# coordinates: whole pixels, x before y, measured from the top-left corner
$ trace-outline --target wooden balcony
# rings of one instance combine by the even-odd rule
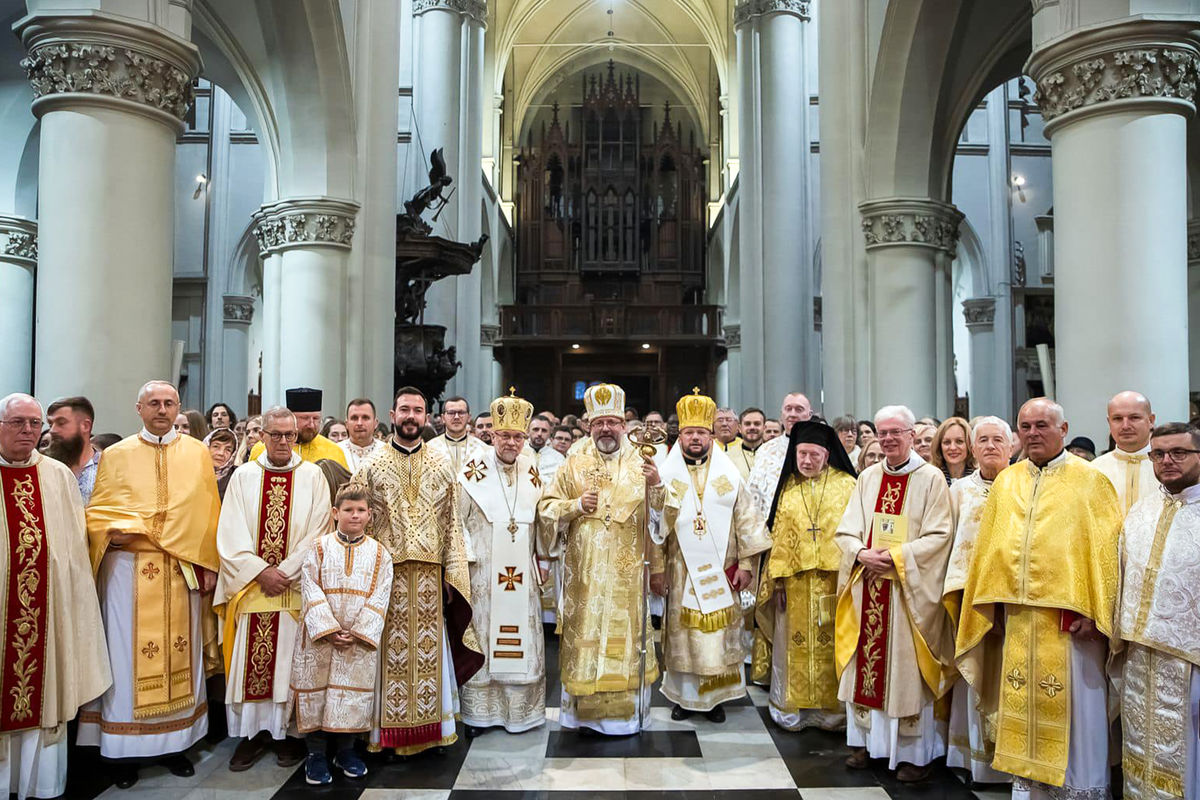
[[[598,302],[590,304],[544,306],[501,306],[500,345],[588,341],[723,344],[722,312],[720,307],[709,305],[639,305],[609,302]]]

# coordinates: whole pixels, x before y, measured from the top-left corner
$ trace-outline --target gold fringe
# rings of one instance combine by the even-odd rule
[[[188,696],[169,702],[134,709],[134,719],[139,720],[176,713],[194,706],[194,698],[189,694]]]
[[[703,695],[707,693],[739,684],[742,678],[742,668],[739,666],[733,670],[716,676],[708,677],[701,681],[698,694]]]
[[[718,611],[707,614],[684,607],[680,609],[680,623],[682,627],[699,630],[708,633],[720,631],[728,627],[736,621],[740,621],[741,616],[736,605],[732,605]]]

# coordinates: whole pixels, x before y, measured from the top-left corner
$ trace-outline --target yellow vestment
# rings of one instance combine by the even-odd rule
[[[319,434],[314,439],[307,443],[295,443],[292,447],[293,451],[299,454],[302,460],[314,464],[320,460],[326,459],[334,461],[349,470],[345,454],[340,445]],[[247,460],[253,461],[265,451],[265,445],[261,440],[252,449]]]

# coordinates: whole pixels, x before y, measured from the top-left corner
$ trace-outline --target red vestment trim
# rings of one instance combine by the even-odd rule
[[[31,467],[0,467],[0,487],[7,525],[8,571],[6,592],[7,600],[3,646],[4,668],[0,675],[0,733],[41,727],[47,628],[49,573],[48,545],[37,468]]]
[[[286,556],[290,524],[293,478],[293,471],[275,472],[264,469],[260,504],[257,554],[271,566],[278,566]],[[244,675],[244,701],[273,700],[279,625],[279,612],[250,614]]]

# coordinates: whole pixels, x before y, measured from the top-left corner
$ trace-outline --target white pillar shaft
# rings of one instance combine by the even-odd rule
[[[483,192],[481,176],[481,164],[483,148],[483,71],[484,43],[483,26],[476,20],[465,18],[462,25],[462,48],[460,72],[463,88],[459,130],[461,154],[457,180],[459,184],[459,241],[477,241],[482,231],[482,212]],[[458,278],[455,340],[463,365],[456,376],[462,394],[481,407],[491,401],[491,347],[484,352],[481,346],[482,299],[482,264],[476,263],[469,274]]]
[[[221,381],[223,402],[229,403],[240,418],[247,414],[247,402],[249,387],[249,323],[226,321],[222,330],[222,342]]]
[[[759,103],[758,35],[755,23],[751,22],[737,27],[736,34],[740,112],[740,161],[738,210],[739,284],[739,309],[733,315],[741,324],[741,382],[735,386],[730,399],[738,407],[749,405],[772,405],[765,399],[763,301],[763,240],[764,236],[761,200],[761,156],[760,143],[761,107]]]
[[[987,396],[977,396],[973,387],[970,401],[972,414],[985,413],[998,416],[1003,419],[1013,419],[1014,386],[1013,329],[1011,322],[1011,282],[1013,238],[1011,205],[1012,201],[1009,117],[1007,85],[1001,85],[989,94],[987,100],[988,139],[989,143],[988,160],[990,195],[990,245],[988,249],[989,286],[973,286],[976,296],[990,294],[996,297],[994,322],[990,337],[996,352],[987,360],[993,372],[982,381],[993,387]],[[975,384],[974,374],[981,369],[972,349],[972,388]]]
[[[1053,181],[1055,196],[1055,310],[1057,394],[1077,432],[1102,442],[1106,437],[1104,410],[1108,397],[1131,388],[1149,397],[1161,421],[1188,419],[1188,364],[1179,343],[1187,341],[1186,208],[1186,119],[1178,114],[1133,110],[1083,117],[1055,129],[1052,140]]]
[[[283,285],[282,262],[282,253],[275,252],[263,257],[263,361],[262,394],[261,403],[264,410],[272,406],[283,404],[285,400],[284,387],[281,381],[281,366],[282,350],[281,345],[282,289]]]
[[[337,248],[313,246],[293,248],[283,251],[281,262],[282,277],[281,306],[285,311],[280,318],[280,339],[282,346],[280,369],[281,388],[310,387],[323,389],[323,412],[338,415],[344,407],[344,354],[345,322],[344,313],[347,252]]]
[[[925,247],[895,246],[872,250],[868,257],[871,277],[873,353],[872,392],[876,405],[906,404],[918,417],[933,414],[937,406],[935,361],[937,344],[933,250]]]
[[[0,316],[0,341],[3,345],[0,349],[0,396],[15,392],[29,393],[32,386],[32,361],[34,310],[34,269],[31,265],[12,260],[0,254],[0,297],[2,301]]]
[[[1188,287],[1189,357],[1190,392],[1200,392],[1200,260],[1189,262],[1187,275]]]

